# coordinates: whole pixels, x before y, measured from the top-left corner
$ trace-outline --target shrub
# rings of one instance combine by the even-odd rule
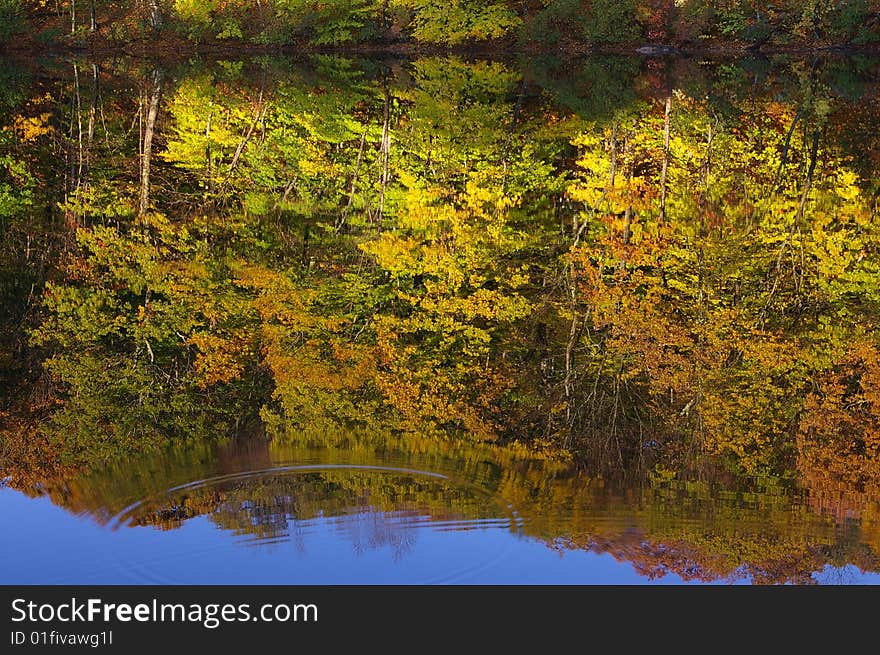
[[[0,0],[0,43],[6,42],[15,34],[23,29],[24,13],[20,0]]]
[[[585,33],[586,39],[593,42],[610,43],[624,43],[633,41],[638,39],[641,31],[636,21],[636,11],[635,0],[594,0],[591,4],[590,18],[587,22]]]
[[[556,40],[562,36],[591,43],[604,43],[608,44],[632,42],[639,38],[641,31],[636,19],[636,0],[594,0],[588,3],[577,0],[553,0],[536,16],[532,31],[537,40]]]
[[[872,11],[868,0],[849,0],[839,4],[831,17],[831,36],[834,40],[848,43],[861,44],[877,41],[880,37],[877,29],[880,25],[875,25],[872,30],[872,19],[876,20],[876,16]]]
[[[483,40],[499,38],[504,36],[521,23],[520,18],[503,3],[488,3],[477,0],[416,0],[415,5],[416,12],[412,22],[413,36],[420,41],[439,43],[457,44],[469,40]]]
[[[708,35],[711,30],[714,19],[714,11],[710,0],[685,0],[680,3],[676,3],[676,9],[673,20],[673,34],[677,39],[685,41],[692,41]]]

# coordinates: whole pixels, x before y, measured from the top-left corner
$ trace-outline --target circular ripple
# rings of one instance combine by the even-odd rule
[[[126,537],[133,532],[154,543],[152,548],[120,548],[115,565],[138,582],[169,584],[216,580],[218,575],[233,582],[307,584],[464,581],[498,562],[518,535],[522,524],[515,510],[490,491],[442,473],[402,467],[334,464],[314,464],[276,467],[230,474],[188,482],[128,505],[110,520],[109,525]]]

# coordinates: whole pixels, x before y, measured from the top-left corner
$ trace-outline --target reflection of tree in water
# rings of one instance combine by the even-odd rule
[[[571,83],[558,79],[553,62],[536,60],[526,76],[506,64],[431,57],[378,76],[352,61],[329,57],[302,68],[253,64],[199,68],[179,76],[71,65],[69,75],[42,81],[0,111],[0,305],[4,402],[1,456],[19,488],[47,488],[58,503],[109,518],[121,499],[151,497],[176,484],[212,476],[212,465],[177,454],[149,473],[129,467],[116,479],[104,464],[170,441],[207,447],[218,435],[269,434],[279,442],[352,428],[373,432],[405,455],[443,464],[522,511],[530,536],[618,554],[647,574],[724,577],[751,565],[754,578],[783,581],[843,559],[871,567],[880,539],[880,403],[876,391],[880,377],[876,141],[876,84],[850,96],[833,92],[834,67],[787,65],[758,74],[735,65],[700,67],[700,76],[678,84],[660,60],[647,72],[633,59],[570,69]],[[128,521],[172,527],[192,515],[210,514],[222,528],[261,538],[279,538],[321,513],[421,511],[478,518],[485,507],[460,490],[386,489],[376,479],[354,483],[326,474],[314,489],[228,482],[167,499]],[[474,439],[517,444],[553,456],[575,456],[593,476],[580,476],[473,445]],[[338,447],[338,462],[375,461],[384,450]],[[599,470],[608,478],[635,473],[639,482],[617,492],[600,488]],[[788,491],[793,479],[810,489],[808,501]],[[372,537],[358,527],[360,543],[383,542],[381,525]],[[88,482],[76,478],[79,465],[101,469]],[[749,489],[752,474],[777,482]],[[145,130],[131,131],[131,117],[141,114]],[[435,447],[423,435],[454,437]]]
[[[421,517],[417,512],[384,512],[371,507],[364,507],[359,511],[355,511],[343,518],[339,518],[333,522],[336,533],[342,535],[351,542],[356,554],[361,554],[367,550],[371,550],[387,548],[391,550],[394,561],[398,561],[412,549],[418,539],[413,523],[419,519],[427,519],[431,517]]]
[[[466,509],[470,503],[458,504],[455,499],[469,495],[438,482],[389,473],[332,471],[280,476],[258,477],[238,482],[191,489],[179,496],[151,501],[127,519],[130,525],[152,525],[165,529],[175,529],[185,520],[204,514],[220,528],[253,539],[255,543],[290,539],[301,552],[308,547],[308,536],[316,523],[326,524],[333,532],[349,541],[357,555],[368,550],[390,549],[396,562],[415,545],[417,527],[422,523],[462,518],[455,508]],[[490,509],[477,510],[475,516],[491,515]]]
[[[344,462],[361,466],[405,462],[420,469],[445,472],[453,479],[474,481],[480,491],[459,488],[455,483],[390,472],[339,469],[266,476],[206,486],[145,504],[128,523],[173,529],[188,517],[204,514],[220,527],[257,541],[290,540],[303,551],[317,520],[325,522],[357,552],[386,547],[398,558],[413,549],[416,524],[431,529],[466,527],[475,521],[503,516],[500,508],[509,504],[519,515],[518,534],[540,540],[561,553],[582,549],[627,563],[648,580],[673,575],[700,582],[748,580],[766,584],[815,582],[814,572],[851,563],[863,571],[880,570],[872,533],[855,519],[843,524],[813,511],[809,495],[772,478],[757,479],[738,488],[728,484],[657,479],[646,485],[627,485],[581,474],[558,462],[526,459],[511,449],[426,438],[347,432],[304,434],[269,445],[269,453],[248,453],[257,463],[320,460],[328,464]],[[150,495],[132,488],[131,466],[120,472],[118,492],[123,497]],[[177,472],[181,479],[206,477],[206,457],[195,459],[196,468]],[[233,448],[218,455],[217,461],[249,465]],[[143,478],[142,484],[173,486],[174,479]],[[112,487],[106,476],[95,479],[106,494]],[[175,461],[184,461],[185,454],[176,450]],[[163,466],[154,464],[143,469],[151,472]],[[101,499],[93,495],[88,502],[97,504]]]

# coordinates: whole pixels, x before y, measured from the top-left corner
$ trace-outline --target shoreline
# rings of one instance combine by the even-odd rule
[[[373,41],[330,46],[318,46],[308,43],[295,43],[279,45],[263,45],[240,41],[213,41],[196,42],[181,38],[142,39],[123,43],[96,36],[82,42],[53,41],[45,44],[32,38],[16,39],[0,46],[0,57],[28,58],[86,56],[102,58],[123,56],[141,59],[159,59],[233,55],[254,56],[339,55],[402,58],[432,56],[455,56],[479,58],[491,58],[525,56],[551,56],[563,59],[573,59],[589,56],[627,56],[649,58],[677,57],[684,58],[704,57],[719,58],[753,56],[767,58],[781,56],[814,57],[826,55],[880,57],[880,44],[857,46],[846,44],[771,46],[754,47],[748,43],[722,42],[704,44],[684,43],[669,44],[636,42],[627,44],[595,45],[573,42],[550,46],[538,44],[522,44],[510,39],[457,45],[430,44],[413,41]]]

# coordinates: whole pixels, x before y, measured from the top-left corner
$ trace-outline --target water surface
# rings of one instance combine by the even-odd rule
[[[8,583],[203,584],[593,584],[803,582],[838,584],[874,584],[878,573],[839,562],[872,547],[856,524],[840,525],[809,508],[810,498],[765,479],[738,491],[696,482],[685,484],[657,482],[622,488],[559,463],[523,458],[501,448],[430,440],[389,440],[360,435],[338,435],[334,438],[282,444],[262,441],[172,449],[72,480],[33,499],[6,487],[0,493],[4,516],[16,525],[16,539],[7,541],[2,574]]]
[[[2,64],[0,68],[0,317],[0,514],[8,527],[0,565],[1,582],[268,583],[876,583],[880,505],[880,221],[878,63],[867,57],[701,59],[614,57],[481,60],[462,57],[364,58],[325,56],[158,63],[121,57]]]

